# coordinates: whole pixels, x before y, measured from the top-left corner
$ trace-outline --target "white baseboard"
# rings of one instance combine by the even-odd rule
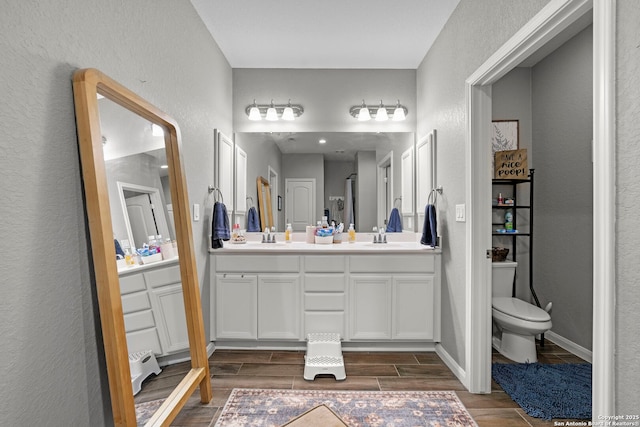
[[[592,363],[592,351],[585,348],[555,333],[551,331],[549,331],[544,334],[545,338],[564,349],[581,358],[590,363]]]
[[[461,367],[458,364],[449,354],[439,342],[435,347],[435,351],[445,364],[467,389],[469,389],[467,382],[467,376],[465,370]]]

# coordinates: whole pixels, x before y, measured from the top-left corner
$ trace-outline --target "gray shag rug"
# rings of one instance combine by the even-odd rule
[[[493,363],[492,368],[492,374],[493,378],[515,402],[519,404],[526,413],[533,417],[549,420],[554,419],[592,419],[592,365],[587,363],[581,364],[549,364],[531,363],[507,364]]]

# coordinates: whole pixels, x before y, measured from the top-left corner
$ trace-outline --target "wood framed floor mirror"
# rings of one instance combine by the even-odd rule
[[[169,252],[173,258],[166,261],[178,267],[184,306],[185,329],[187,334],[191,369],[148,420],[146,426],[168,426],[198,387],[201,403],[208,403],[212,396],[199,285],[195,261],[186,182],[180,151],[181,147],[179,127],[173,119],[131,91],[99,71],[91,68],[76,71],[73,76],[73,85],[79,148],[84,186],[85,206],[87,215],[109,386],[115,426],[137,426],[129,356],[132,334],[127,334],[121,291],[121,274],[124,269],[149,269],[150,265],[129,264],[125,267],[117,258],[120,247],[119,240],[132,235],[128,221],[126,231],[118,231],[123,207],[118,197],[114,197],[113,186],[108,175],[107,157],[116,157],[110,144],[116,145],[118,141],[105,131],[105,111],[113,107],[144,123],[144,131],[131,131],[122,145],[128,151],[125,156],[142,155],[151,160],[156,155],[166,162],[164,176],[157,181],[168,182],[169,191],[159,192],[172,208],[168,211],[172,218],[168,239],[175,251],[163,251],[166,257]],[[143,246],[137,237],[130,240],[132,251]],[[161,130],[159,137],[154,139],[150,136],[153,128]],[[138,168],[129,164],[128,170]]]

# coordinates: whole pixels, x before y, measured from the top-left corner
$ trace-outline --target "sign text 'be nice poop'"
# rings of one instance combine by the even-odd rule
[[[528,177],[527,149],[519,149],[517,150],[497,151],[495,154],[495,179],[527,179]]]

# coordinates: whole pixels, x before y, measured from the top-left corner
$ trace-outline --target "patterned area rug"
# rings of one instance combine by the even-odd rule
[[[549,420],[554,419],[592,419],[592,364],[542,364],[538,363],[524,364],[505,364],[493,363],[492,368],[492,374],[493,378],[515,402],[519,404],[530,416]]]
[[[454,391],[345,391],[254,389],[234,389],[214,427],[273,427],[280,426],[318,405],[324,404],[337,414],[350,427],[374,426],[379,427],[446,426],[477,426],[457,396]]]
[[[147,402],[135,404],[135,408],[137,421],[137,426],[143,426],[151,417],[154,414],[164,401],[164,399],[160,399]]]

